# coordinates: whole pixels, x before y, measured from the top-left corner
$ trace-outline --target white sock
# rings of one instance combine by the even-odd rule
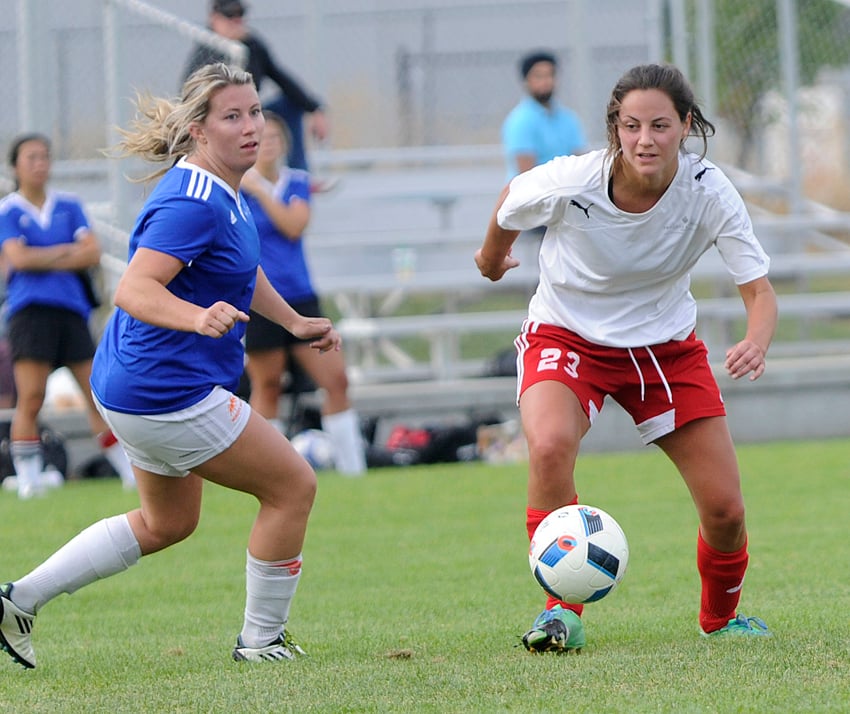
[[[17,478],[17,487],[18,495],[22,498],[28,498],[41,492],[41,473],[43,469],[43,455],[40,440],[36,439],[11,441],[10,451]]]
[[[247,556],[246,575],[246,602],[243,626],[240,634],[243,644],[247,647],[255,648],[267,645],[280,635],[288,619],[290,607],[300,578],[302,560],[300,554],[294,558],[272,562],[256,559],[248,552]]]
[[[24,610],[34,614],[46,603],[64,592],[70,594],[84,586],[127,569],[138,561],[141,556],[141,549],[125,514],[101,520],[85,529],[58,550],[43,563],[18,581],[13,582],[14,603]]]
[[[135,488],[135,476],[130,462],[121,444],[116,441],[109,446],[102,449],[103,454],[110,464],[117,472],[125,488]]]
[[[363,474],[366,469],[364,446],[357,412],[353,409],[349,409],[342,412],[322,416],[322,429],[330,436],[334,446],[334,458],[336,470],[343,474],[352,476]]]

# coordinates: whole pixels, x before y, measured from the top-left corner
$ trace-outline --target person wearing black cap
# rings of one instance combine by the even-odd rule
[[[520,61],[519,68],[527,96],[522,99],[507,116],[502,127],[502,142],[507,164],[508,180],[532,167],[546,162],[557,156],[585,153],[587,147],[583,129],[576,113],[558,103],[555,99],[557,61],[555,55],[548,51],[538,50],[525,55]]]
[[[329,123],[320,101],[303,88],[292,76],[281,68],[273,58],[264,41],[249,30],[245,22],[248,5],[240,0],[211,0],[208,28],[226,39],[242,42],[248,49],[247,71],[251,73],[258,88],[261,88],[266,77],[280,89],[281,95],[263,105],[285,119],[292,137],[287,163],[292,168],[308,169],[304,140],[303,117],[307,114],[307,123],[310,134],[319,141],[325,140],[329,132]],[[219,62],[227,62],[227,58],[220,50],[198,43],[193,48],[181,78],[181,85],[198,67]]]

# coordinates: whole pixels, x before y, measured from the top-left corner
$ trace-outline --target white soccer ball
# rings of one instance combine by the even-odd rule
[[[314,470],[333,469],[335,452],[332,440],[324,431],[317,429],[307,429],[295,435],[291,440],[292,445],[299,454],[311,465]]]
[[[629,552],[626,536],[614,518],[604,511],[588,505],[571,505],[553,511],[540,523],[531,540],[529,562],[532,573],[537,581],[547,593],[565,602],[577,604],[597,601],[609,594],[623,579],[628,562]]]

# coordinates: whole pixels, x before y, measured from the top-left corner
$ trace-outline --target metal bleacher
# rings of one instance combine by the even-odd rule
[[[472,408],[497,408],[515,415],[515,379],[487,376],[485,360],[465,355],[461,343],[496,332],[508,348],[525,315],[525,305],[537,282],[536,243],[519,241],[514,250],[522,266],[497,284],[480,277],[471,258],[480,243],[504,177],[497,151],[477,155],[472,167],[450,162],[450,153],[428,162],[419,154],[406,167],[403,150],[381,157],[390,167],[372,167],[368,174],[344,174],[342,191],[318,199],[307,246],[319,290],[339,311],[338,327],[344,336],[354,399],[361,411],[402,418],[425,412],[437,415]],[[765,193],[776,196],[784,187],[731,169],[730,174],[751,206],[755,228],[772,257],[771,277],[779,294],[781,325],[769,359],[768,371],[757,383],[731,381],[721,369],[724,350],[743,334],[744,307],[717,254],[709,251],[692,275],[699,306],[699,332],[707,343],[727,403],[741,402],[729,419],[743,440],[848,434],[850,377],[850,279],[849,214],[808,203],[802,216],[766,212],[759,200]],[[633,431],[627,423],[610,430],[595,428],[587,448],[622,448],[621,434]],[[437,296],[426,309],[411,314],[409,309],[421,296]],[[407,346],[417,338],[428,346],[417,354]],[[812,329],[816,324],[834,326],[824,337]],[[779,407],[792,397],[797,410]],[[615,424],[622,416],[607,416],[600,421]],[[508,306],[504,294],[516,300]]]
[[[471,150],[425,149],[321,154],[316,162],[320,172],[333,173],[341,178],[338,189],[315,196],[313,218],[305,243],[317,287],[344,338],[353,402],[362,415],[389,419],[438,418],[482,410],[516,417],[514,377],[488,375],[486,355],[467,356],[463,345],[497,335],[494,344],[509,350],[537,281],[536,242],[520,240],[514,249],[523,266],[494,284],[480,276],[473,261],[504,178],[498,149]],[[757,383],[730,381],[721,368],[723,351],[742,334],[743,304],[716,255],[708,253],[692,276],[699,293],[699,334],[706,340],[730,413],[730,423],[740,440],[847,435],[850,416],[850,339],[813,337],[810,328],[815,323],[850,324],[850,248],[843,240],[850,232],[850,215],[810,205],[805,216],[772,215],[755,205],[752,210],[756,230],[772,257],[771,277],[779,291],[781,323],[794,323],[794,330],[782,330],[771,350],[767,372]],[[110,224],[108,206],[98,206],[97,230],[106,250],[102,263],[105,294],[110,294],[125,263],[127,233]],[[587,449],[639,447],[620,411],[609,407],[587,440]],[[732,175],[745,197],[776,188],[736,172]],[[55,415],[67,433],[86,434],[85,418]],[[813,288],[824,279],[838,283],[827,290]],[[783,408],[793,398],[796,409]]]

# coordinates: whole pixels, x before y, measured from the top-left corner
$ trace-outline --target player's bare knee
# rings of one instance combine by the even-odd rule
[[[145,519],[147,547],[144,552],[152,552],[164,549],[182,541],[189,537],[195,530],[199,521],[198,516],[184,515],[176,519]]]
[[[702,527],[704,531],[724,537],[738,534],[743,530],[745,522],[745,510],[742,502],[736,501],[714,507],[702,515]]]
[[[555,468],[570,460],[577,449],[578,442],[565,433],[547,430],[538,430],[527,435],[529,451],[532,458],[543,467],[549,466]]]
[[[309,512],[314,502],[317,490],[317,477],[311,466],[305,461],[301,461],[293,465],[284,478],[273,479],[269,483],[273,486],[270,490],[258,495],[259,500],[269,506],[288,510],[295,508],[305,509]]]
[[[328,392],[332,392],[336,395],[346,395],[348,388],[348,381],[346,373],[344,370],[340,370],[331,374],[325,387]]]
[[[300,469],[298,473],[297,478],[293,479],[294,484],[289,496],[293,496],[311,509],[317,492],[317,478],[314,470],[308,464],[306,469]]]

